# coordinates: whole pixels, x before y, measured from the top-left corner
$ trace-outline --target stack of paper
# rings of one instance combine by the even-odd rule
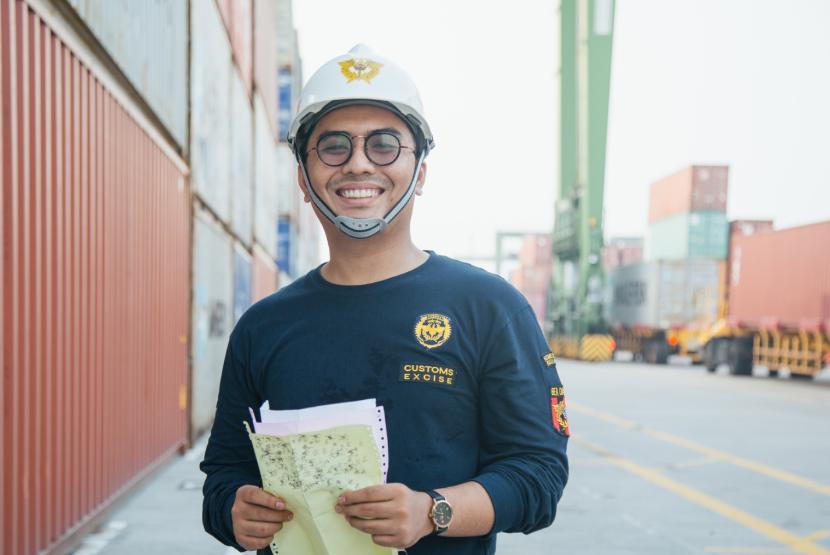
[[[383,407],[377,407],[374,398],[361,401],[335,404],[296,410],[272,411],[266,401],[260,409],[261,421],[257,422],[251,410],[254,432],[250,434],[265,490],[284,499],[294,516],[275,537],[271,546],[273,554],[288,555],[390,555],[396,553],[395,549],[380,547],[372,542],[371,536],[353,528],[342,515],[334,511],[337,499],[343,491],[358,489],[385,482],[388,468],[388,444]]]

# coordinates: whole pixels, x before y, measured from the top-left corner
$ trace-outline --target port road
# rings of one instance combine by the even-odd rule
[[[575,555],[774,554],[830,555],[830,370],[811,381],[767,377],[761,368],[751,377],[732,377],[722,368],[710,375],[701,367],[680,364],[657,366],[627,362],[587,363],[559,359],[557,368],[565,385],[572,436],[569,448],[571,475],[553,527],[531,535],[501,534],[497,551],[500,555],[561,554]]]

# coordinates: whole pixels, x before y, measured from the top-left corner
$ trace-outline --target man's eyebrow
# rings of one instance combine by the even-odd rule
[[[403,134],[398,130],[394,128],[382,128],[380,129],[376,129],[370,132],[373,133],[387,133],[392,134],[400,138]]]
[[[392,134],[400,138],[402,134],[400,130],[393,128],[381,128],[377,129],[373,129],[366,134],[385,133]],[[321,132],[319,136],[322,137],[328,136],[334,134],[345,134],[350,135],[350,133],[345,130],[332,129]]]

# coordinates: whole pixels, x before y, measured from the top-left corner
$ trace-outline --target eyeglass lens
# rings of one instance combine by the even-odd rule
[[[379,166],[391,165],[398,158],[401,148],[400,140],[394,134],[383,132],[369,134],[365,139],[364,151],[368,159],[373,163]],[[330,166],[339,166],[345,164],[350,158],[352,154],[353,144],[352,138],[345,133],[332,133],[319,138],[317,145],[317,153],[321,161]]]

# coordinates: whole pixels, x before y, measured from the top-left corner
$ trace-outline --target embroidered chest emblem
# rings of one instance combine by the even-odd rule
[[[414,333],[417,340],[424,348],[431,349],[439,347],[445,343],[450,338],[452,331],[450,320],[447,316],[436,313],[421,315],[415,326]]]

